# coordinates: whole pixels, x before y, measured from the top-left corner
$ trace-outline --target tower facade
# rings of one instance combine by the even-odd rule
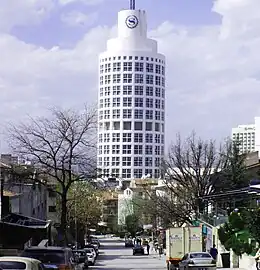
[[[118,37],[107,42],[107,50],[99,55],[99,87],[98,110],[98,167],[103,177],[114,177],[124,179],[140,178],[144,176],[148,176],[156,178],[160,178],[160,167],[161,161],[164,156],[165,110],[165,57],[157,51],[157,41],[147,38],[147,24],[145,11],[132,9],[127,10],[123,10],[118,13]]]

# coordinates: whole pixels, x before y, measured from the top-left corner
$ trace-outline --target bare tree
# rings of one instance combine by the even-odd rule
[[[8,130],[8,137],[9,143],[13,150],[20,156],[33,162],[34,167],[37,168],[37,174],[42,174],[48,178],[48,184],[54,184],[56,193],[60,196],[61,204],[61,208],[60,227],[64,242],[66,242],[67,216],[67,212],[68,192],[72,184],[80,179],[93,176],[96,168],[96,162],[95,158],[96,152],[96,110],[91,108],[86,107],[83,111],[79,112],[71,109],[67,110],[54,108],[50,110],[51,114],[45,117],[39,117],[33,118],[29,117],[29,121],[15,125],[11,125]]]
[[[165,188],[165,195],[157,197],[157,205],[161,212],[168,212],[178,225],[178,223],[190,222],[204,207],[203,200],[202,201],[203,196],[211,194],[214,190],[215,183],[218,181],[218,177],[212,177],[215,173],[220,171],[226,163],[226,155],[223,155],[223,149],[220,147],[216,147],[215,141],[205,141],[200,138],[197,138],[194,132],[188,138],[182,141],[182,140],[179,134],[177,137],[176,143],[171,145],[169,151],[168,158],[164,161],[163,166],[165,176],[164,180]]]

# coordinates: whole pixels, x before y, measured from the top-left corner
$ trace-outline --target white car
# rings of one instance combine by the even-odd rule
[[[184,256],[179,264],[179,270],[186,270],[190,269],[195,270],[216,270],[216,262],[208,252],[190,252],[192,253],[188,253]]]
[[[5,257],[0,257],[0,269],[4,270],[9,269],[14,269],[33,270],[44,270],[44,268],[41,262],[41,261],[31,258],[11,256],[3,256]]]
[[[89,266],[90,265],[94,265],[95,263],[96,257],[96,253],[94,249],[92,248],[85,248],[84,251],[85,249],[88,259]]]

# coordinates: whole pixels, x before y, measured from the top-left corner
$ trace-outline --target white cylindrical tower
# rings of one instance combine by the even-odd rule
[[[107,42],[107,50],[100,55],[99,64],[99,75],[98,134],[98,167],[103,177],[113,177],[127,179],[139,178],[149,175],[154,178],[160,178],[160,167],[161,161],[164,156],[165,110],[165,57],[157,52],[157,42],[147,38],[147,24],[145,10],[126,10],[120,11],[118,15],[118,37]]]

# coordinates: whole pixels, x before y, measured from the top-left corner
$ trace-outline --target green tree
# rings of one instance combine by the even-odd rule
[[[138,216],[137,216],[134,214],[126,216],[125,223],[126,227],[126,231],[132,235],[134,237],[141,227],[140,225]]]
[[[20,124],[10,126],[8,130],[8,135],[9,143],[15,153],[20,157],[26,160],[30,160],[37,171],[36,174],[42,174],[47,180],[41,184],[51,184],[55,186],[54,191],[58,194],[61,203],[60,230],[63,237],[63,241],[66,245],[67,215],[68,195],[71,185],[75,182],[84,178],[95,177],[96,170],[95,165],[95,152],[96,122],[96,110],[90,109],[86,107],[83,111],[67,110],[52,108],[49,115],[42,117],[29,118],[28,120]],[[31,176],[31,179],[36,181],[39,178],[35,177],[35,170]]]

